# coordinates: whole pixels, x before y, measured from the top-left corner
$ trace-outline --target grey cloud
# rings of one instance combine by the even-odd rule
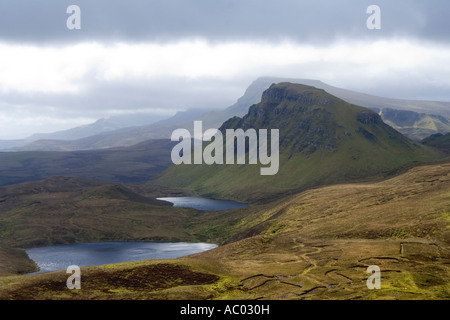
[[[147,42],[178,40],[193,37],[203,37],[213,42],[259,40],[275,42],[287,38],[303,43],[326,45],[337,39],[362,39],[366,40],[395,37],[449,44],[450,18],[450,0],[411,0],[399,1],[377,0],[319,0],[313,1],[291,0],[132,0],[126,1],[104,0],[1,0],[0,5],[0,42],[31,43],[38,45],[53,44],[70,44],[82,41],[106,42],[110,41]],[[241,77],[230,79],[206,79],[192,80],[170,77],[161,77],[145,80],[141,78],[114,82],[99,82],[91,74],[84,78],[84,91],[79,94],[5,93],[0,95],[0,114],[7,114],[20,109],[30,115],[45,114],[56,119],[83,117],[96,119],[106,117],[113,111],[127,111],[157,108],[168,110],[181,110],[191,108],[217,109],[227,107],[243,94],[245,89],[257,76],[287,76],[295,78],[313,78],[327,82],[321,75],[333,72],[337,81],[328,84],[369,93],[396,97],[449,100],[448,88],[436,86],[435,82],[424,86],[422,73],[415,78],[403,77],[366,84],[360,79],[344,79],[346,69],[320,62],[280,67],[268,66],[262,70],[251,70]],[[80,5],[82,12],[82,30],[70,32],[66,27],[66,8],[73,4]],[[370,31],[365,27],[367,18],[366,9],[371,4],[380,5],[382,12],[382,30]],[[449,78],[445,73],[431,77],[435,79]]]
[[[86,78],[86,90],[78,94],[12,93],[5,93],[0,95],[0,122],[2,126],[0,133],[0,139],[22,138],[37,132],[51,132],[66,129],[86,123],[86,119],[94,120],[121,114],[147,113],[154,114],[158,117],[165,114],[169,117],[177,111],[193,108],[205,109],[211,111],[227,107],[235,102],[242,94],[253,78],[222,80],[203,79],[196,81],[189,81],[179,78],[168,77],[142,82],[133,81],[125,82],[95,82]],[[47,123],[27,123],[26,127],[8,122],[2,122],[2,115],[17,118],[18,124],[23,117],[31,119],[43,116],[48,117]],[[66,123],[60,123],[63,119]]]
[[[192,37],[202,37],[212,41],[235,40],[264,40],[275,41],[288,38],[301,42],[324,43],[343,37],[367,39],[396,36],[410,37],[431,41],[449,42],[450,19],[446,16],[450,9],[450,2],[446,0],[436,0],[426,1],[420,0],[398,1],[379,0],[373,1],[337,0],[319,0],[313,1],[291,0],[270,1],[266,0],[160,0],[153,1],[141,0],[118,1],[109,0],[5,0],[0,3],[0,39],[4,41],[48,43],[46,42],[69,42],[90,40],[101,41],[121,40],[126,41],[162,41]],[[382,10],[382,31],[371,32],[364,26],[367,18],[366,9],[371,4],[378,4]],[[66,27],[67,14],[65,9],[72,4],[78,4],[82,11],[82,29],[78,31],[69,31]]]
[[[24,94],[11,92],[2,94],[0,98],[0,114],[6,112],[15,106],[25,106],[30,114],[40,114],[44,113],[57,117],[68,117],[82,115],[86,117],[99,118],[108,117],[116,112],[129,113],[138,112],[143,110],[160,109],[169,111],[184,110],[191,108],[214,110],[227,107],[235,102],[249,82],[237,79],[229,80],[215,80],[213,86],[210,79],[203,79],[196,81],[170,77],[146,81],[110,82],[97,82],[86,79],[87,83],[83,92],[72,94],[62,94],[30,93]]]

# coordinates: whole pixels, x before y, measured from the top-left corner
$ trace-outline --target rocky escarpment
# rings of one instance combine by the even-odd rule
[[[373,112],[367,111],[363,112],[362,112],[357,115],[357,121],[358,121],[363,124],[379,124],[383,123],[381,116]]]
[[[312,106],[313,105],[321,105],[323,106],[331,104],[331,99],[322,97],[325,91],[321,89],[312,88],[312,90],[306,90],[300,93],[297,91],[282,87],[273,84],[270,88],[265,91],[262,96],[262,101],[267,101],[273,103],[279,103],[283,101],[290,102],[295,102],[304,105]],[[302,86],[306,88],[308,86]],[[322,96],[319,95],[322,94]]]
[[[261,102],[250,107],[248,113],[243,117],[234,117],[223,123],[219,130],[225,135],[228,129],[234,130],[267,129],[268,134],[274,129],[279,129],[279,169],[276,174],[269,176],[260,176],[260,166],[248,163],[232,166],[228,165],[202,166],[185,168],[181,166],[173,167],[157,181],[178,187],[181,180],[183,186],[187,186],[213,197],[221,197],[244,201],[266,201],[288,190],[354,180],[375,176],[389,172],[412,161],[427,161],[435,156],[434,152],[407,139],[391,127],[384,123],[378,114],[369,109],[351,104],[330,94],[323,90],[308,86],[284,82],[272,86],[263,93]],[[245,149],[250,156],[250,139],[247,139]]]
[[[294,85],[287,83],[273,85],[263,93],[261,103],[251,106],[247,115],[242,118],[236,117],[230,119],[222,125],[221,130],[232,128],[241,128],[245,130],[252,128],[257,129],[280,129],[280,146],[284,149],[289,150],[289,158],[299,153],[303,153],[307,157],[319,150],[334,150],[339,140],[348,136],[338,130],[336,119],[332,111],[340,101],[323,90],[303,85]]]

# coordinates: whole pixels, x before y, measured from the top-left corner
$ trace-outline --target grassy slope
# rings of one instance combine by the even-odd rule
[[[212,235],[219,239],[221,232],[232,236],[234,241],[207,252],[175,260],[147,261],[105,266],[82,268],[82,290],[70,291],[65,288],[66,274],[62,272],[0,279],[0,298],[29,299],[257,299],[450,299],[450,218],[450,163],[413,168],[406,173],[382,182],[335,185],[306,191],[269,204],[253,206],[224,214],[203,212],[190,221],[189,229],[201,235],[211,231],[211,226],[222,226],[228,230],[212,230]],[[381,290],[368,290],[366,286],[366,270],[369,265],[378,265],[381,269]]]
[[[450,133],[446,134],[447,135],[437,134],[433,135],[423,140],[422,139],[422,143],[428,146],[431,146],[438,149],[447,154],[450,154]]]
[[[275,176],[260,176],[260,165],[171,165],[156,182],[165,185],[191,188],[205,195],[255,202],[272,200],[277,194],[308,189],[306,188],[372,177],[384,177],[391,171],[412,162],[432,160],[439,156],[436,151],[407,139],[389,126],[383,123],[378,115],[368,109],[349,104],[321,90],[306,86],[283,83],[271,87],[265,94],[261,103],[251,107],[248,114],[243,118],[234,118],[224,123],[221,129],[236,128],[248,129],[253,128],[257,130],[263,128],[280,130],[280,170]]]

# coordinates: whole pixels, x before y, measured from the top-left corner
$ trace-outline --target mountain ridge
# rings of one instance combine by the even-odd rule
[[[369,109],[350,104],[326,92],[325,90],[303,85],[288,83],[277,83],[265,91],[262,102],[251,106],[247,114],[243,118],[235,117],[228,120],[220,128],[221,132],[227,129],[280,129],[280,169],[277,175],[269,177],[260,177],[255,166],[249,165],[234,165],[230,166],[216,165],[182,165],[169,167],[156,182],[171,186],[188,187],[209,196],[230,198],[243,201],[271,198],[271,194],[282,193],[288,190],[346,181],[383,174],[414,161],[427,161],[436,158],[438,152],[409,140],[391,127],[385,124],[377,113]]]
[[[70,141],[84,139],[94,136],[102,136],[112,134],[119,134],[127,131],[131,131],[143,126],[165,119],[164,116],[144,114],[132,114],[128,115],[118,115],[99,119],[92,123],[87,124],[64,130],[48,133],[36,133],[23,139],[9,140],[0,140],[0,150],[44,151],[46,148],[51,150],[51,147],[47,146],[40,148],[39,147],[44,141],[48,141],[50,143],[55,143],[56,140],[61,144],[70,144]]]
[[[450,102],[406,100],[380,97],[363,93],[356,92],[332,86],[318,80],[269,77],[260,77],[252,82],[241,97],[237,99],[236,103],[222,110],[214,111],[198,118],[197,120],[202,120],[206,126],[217,128],[226,120],[234,116],[242,116],[246,114],[250,106],[261,101],[261,95],[272,83],[289,82],[308,85],[323,89],[332,94],[350,103],[363,106],[379,112],[382,108],[387,108],[413,111],[419,113],[442,115],[449,119],[450,115]],[[179,121],[178,122],[163,126],[153,125],[145,126],[126,132],[113,134],[106,136],[87,137],[80,140],[68,141],[39,141],[22,147],[17,150],[23,151],[33,151],[38,150],[61,151],[82,150],[111,147],[129,146],[150,139],[155,139],[170,138],[171,132],[178,128],[191,128],[192,122]],[[433,130],[426,133],[439,133]]]

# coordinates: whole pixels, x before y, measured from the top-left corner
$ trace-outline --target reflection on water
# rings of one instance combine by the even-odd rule
[[[89,243],[46,247],[27,249],[26,251],[30,258],[39,266],[40,270],[38,273],[60,270],[65,270],[69,265],[90,266],[117,263],[151,259],[167,259],[176,258],[208,250],[215,248],[218,245],[203,243],[187,243],[183,242],[175,243],[141,242],[102,242],[100,243]]]
[[[90,266],[126,262],[151,259],[167,259],[176,258],[208,250],[217,247],[213,244],[199,243],[186,243],[182,242],[176,243],[136,242],[105,242],[101,243],[90,243],[36,248],[25,250],[32,260],[36,262],[40,269],[39,273],[60,270],[65,270],[69,265]],[[217,200],[198,197],[166,197],[157,199],[170,202],[177,207],[188,207],[200,210],[224,210],[241,208],[247,206],[247,204],[226,200]]]
[[[193,208],[201,210],[222,210],[235,209],[245,207],[249,205],[229,200],[220,200],[210,199],[198,197],[164,197],[162,198],[157,198],[157,199],[173,203],[175,207],[186,207]]]

